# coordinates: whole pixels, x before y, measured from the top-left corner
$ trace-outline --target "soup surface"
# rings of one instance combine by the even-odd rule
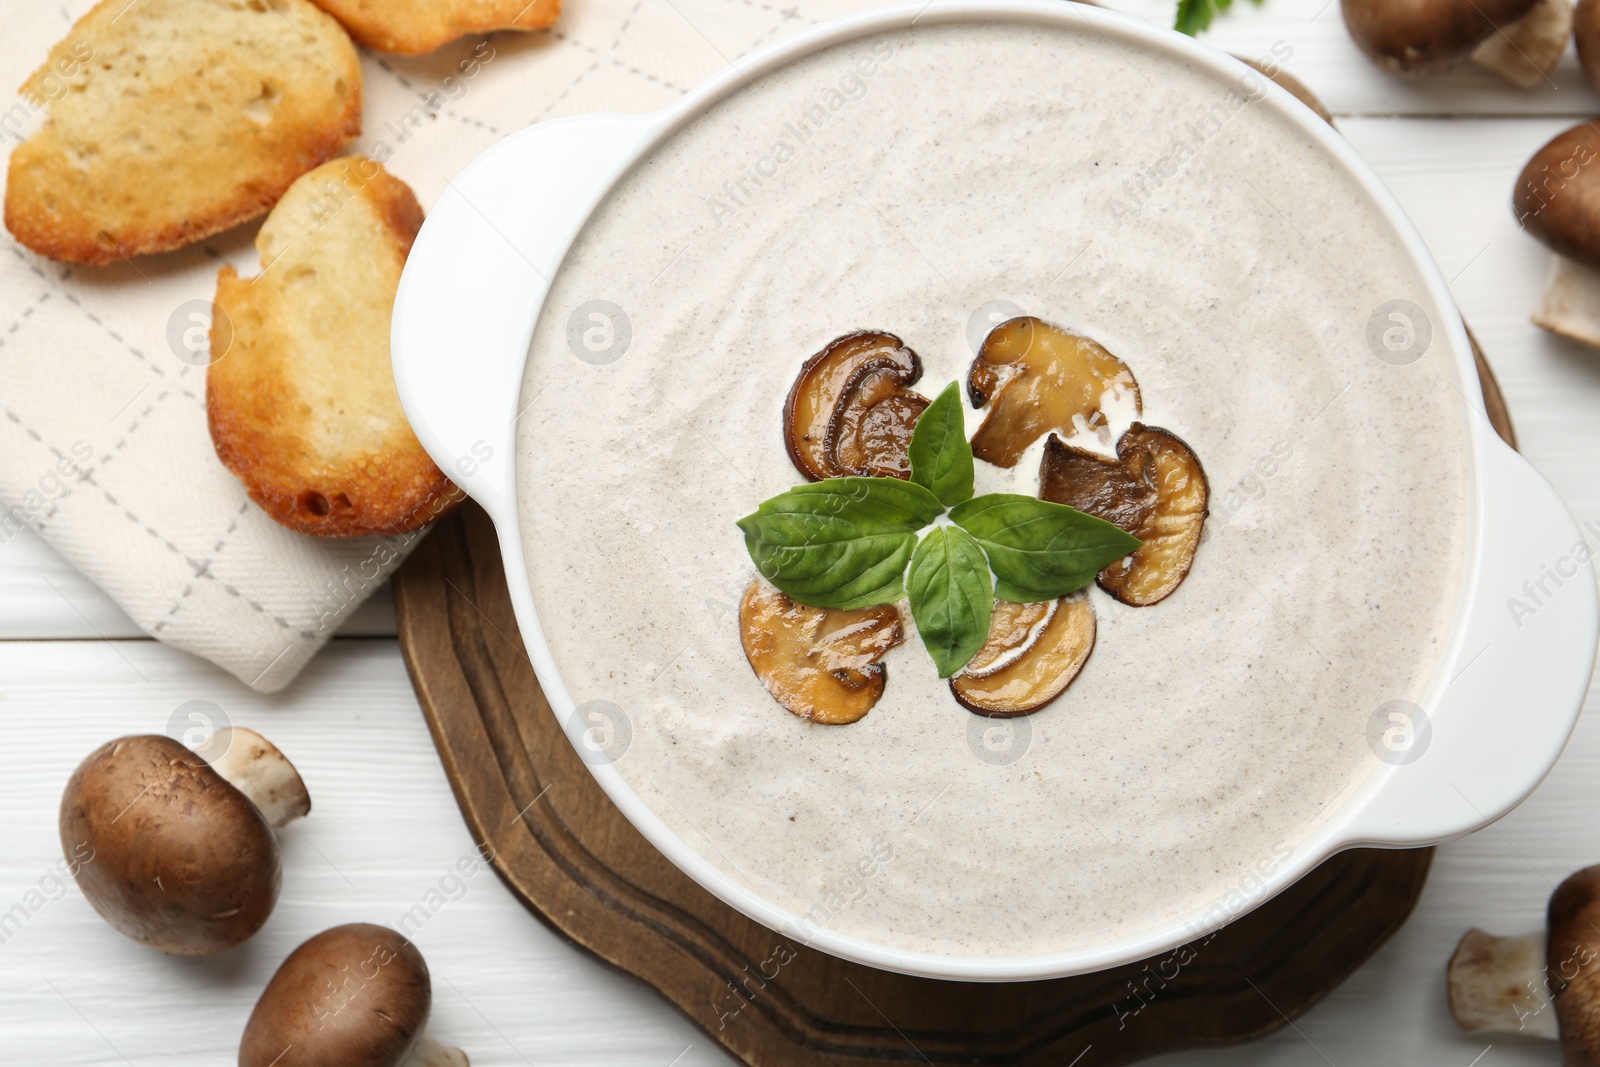
[[[1258,901],[1263,878],[1299,857],[1310,835],[1382,768],[1371,726],[1389,701],[1422,701],[1448,641],[1468,538],[1464,408],[1432,303],[1397,238],[1361,190],[1263,97],[1263,79],[1229,80],[1100,32],[1084,20],[1060,26],[1002,23],[933,24],[828,49],[751,83],[671,138],[619,184],[576,242],[554,282],[531,346],[518,427],[521,531],[539,614],[562,678],[608,759],[667,825],[709,862],[806,923],[909,950],[951,955],[1024,956],[1093,946],[1172,922],[1229,916]],[[1023,312],[1092,336],[1129,365],[1143,392],[1144,420],[1189,442],[1209,474],[1211,515],[1189,578],[1162,604],[1131,609],[1090,591],[1099,626],[1095,651],[1069,691],[1037,715],[1001,722],[962,710],[914,634],[887,655],[887,690],[865,719],[844,727],[803,722],[775,703],[745,661],[737,626],[740,595],[756,574],[734,521],[801,479],[783,447],[782,404],[802,362],[841,334],[870,327],[895,333],[922,356],[925,397],[964,377],[988,327]],[[978,463],[978,491],[1036,492],[1041,440],[1010,471]],[[1108,411],[1119,434],[1132,412]]]

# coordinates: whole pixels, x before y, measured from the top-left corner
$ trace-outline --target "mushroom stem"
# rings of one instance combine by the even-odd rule
[[[1462,937],[1448,967],[1448,993],[1451,1012],[1459,1026],[1469,1032],[1486,1031],[1511,1032],[1554,1040],[1559,1037],[1558,1021],[1546,983],[1546,936],[1544,932],[1499,938],[1474,927]]]
[[[1498,73],[1508,81],[1522,89],[1534,89],[1545,81],[1564,53],[1573,29],[1573,9],[1571,0],[1541,0],[1525,16],[1499,28],[1476,47],[1470,56],[1474,62]]]
[[[308,792],[297,770],[278,748],[254,731],[240,727],[226,727],[216,731],[196,752],[223,778],[249,798],[273,827],[280,828],[310,812],[311,804]]]
[[[1558,254],[1553,259],[1542,298],[1531,317],[1535,324],[1544,329],[1600,349],[1600,270]]]
[[[470,1067],[470,1062],[466,1054],[459,1049],[445,1046],[426,1032],[400,1067]]]

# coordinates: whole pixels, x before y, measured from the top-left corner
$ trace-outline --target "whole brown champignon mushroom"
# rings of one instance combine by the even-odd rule
[[[349,924],[327,930],[302,943],[278,969],[257,1002],[243,1033],[238,1060],[239,1067],[467,1067],[470,1061],[460,1050],[446,1047],[424,1033],[431,1010],[431,983],[426,963],[417,948],[393,930],[373,924]]]
[[[1522,170],[1513,193],[1512,206],[1521,227],[1556,252],[1542,298],[1531,320],[1545,329],[1595,347],[1600,347],[1600,124],[1592,120],[1566,130],[1544,145]]]
[[[1571,0],[1341,0],[1344,21],[1354,42],[1379,67],[1403,77],[1423,77],[1441,73],[1469,59],[1528,90],[1544,83],[1564,52],[1573,27]]]
[[[60,807],[59,830],[66,855],[85,857],[76,866],[76,879],[87,900],[110,925],[128,937],[167,953],[206,956],[247,940],[263,925],[275,905],[282,876],[277,841],[268,819],[243,790],[198,755],[169,737],[149,735],[122,738],[104,745],[84,760],[68,782]],[[250,731],[234,731],[254,737],[283,765],[272,770],[276,788],[287,789],[285,767],[305,802],[295,810],[310,810],[303,784],[279,752]],[[256,769],[244,753],[235,757],[235,773]]]
[[[1600,0],[1578,0],[1575,11],[1573,34],[1579,61],[1589,85],[1600,93]]]
[[[1519,936],[1497,937],[1473,928],[1462,938],[1449,964],[1448,983],[1451,1012],[1459,1026],[1470,1032],[1511,1032],[1561,1041],[1564,1067],[1600,1067],[1600,864],[1574,872],[1557,887],[1549,900],[1546,931]]]

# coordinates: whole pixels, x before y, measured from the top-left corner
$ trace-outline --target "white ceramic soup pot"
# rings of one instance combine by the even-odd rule
[[[1237,903],[1208,909],[1100,945],[1024,958],[910,952],[814,926],[750,889],[696,852],[646,804],[609,761],[588,761],[598,782],[634,826],[671,861],[721,900],[770,928],[799,936],[814,947],[874,967],[952,980],[1035,980],[1093,971],[1157,955],[1210,931],[1280,891],[1330,855],[1354,846],[1411,847],[1438,843],[1485,827],[1524,800],[1554,765],[1575,724],[1590,677],[1598,638],[1596,590],[1586,556],[1573,566],[1582,534],[1550,485],[1497,435],[1484,417],[1475,359],[1445,283],[1420,238],[1389,192],[1340,136],[1288,93],[1266,82],[1259,103],[1287,119],[1367,196],[1413,264],[1438,315],[1433,343],[1443,346],[1466,401],[1469,531],[1462,595],[1443,659],[1421,707],[1427,744],[1422,759],[1385,761],[1351,802],[1332,812],[1291,859],[1264,872]],[[506,138],[465,169],[439,198],[414,245],[400,286],[391,330],[398,391],[418,437],[438,464],[494,519],[525,645],[550,704],[576,746],[585,740],[569,687],[554,660],[530,586],[519,529],[516,428],[525,363],[543,303],[572,243],[613,185],[656,148],[714,105],[761,76],[820,49],[912,26],[1005,19],[1057,26],[1137,45],[1233,84],[1252,74],[1239,61],[1187,38],[1114,13],[1057,2],[932,2],[870,9],[821,24],[750,55],[664,111],[645,115],[587,115],[544,122]],[[1511,599],[1564,561],[1563,577],[1532,614],[1507,609]]]

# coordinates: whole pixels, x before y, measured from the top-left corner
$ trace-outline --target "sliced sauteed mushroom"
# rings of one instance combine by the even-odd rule
[[[962,671],[949,681],[952,693],[963,706],[976,713],[994,717],[1014,717],[1038,711],[1063,693],[1078,675],[1094,647],[1096,631],[1094,614],[1086,598],[1076,595],[1055,600],[1023,604],[1007,601],[996,602],[986,643]]]
[[[969,373],[968,392],[975,407],[991,407],[972,441],[974,457],[1002,467],[1011,468],[1033,442],[1052,429],[1066,435],[1107,425],[1103,408],[1109,398],[1131,394],[1135,415],[1140,409],[1138,386],[1128,366],[1096,342],[1029,315],[1005,321],[989,332]]]
[[[785,439],[792,462],[810,480],[857,475],[909,478],[907,450],[914,425],[930,401],[909,389],[922,375],[921,359],[895,335],[874,331],[862,331],[839,337],[805,363],[789,393],[784,412]]]
[[[887,669],[878,660],[889,650],[904,642],[905,636],[898,609],[893,604],[854,610],[827,609],[799,604],[780,591],[759,580],[750,585],[742,598],[740,616],[742,644],[750,665],[774,698],[795,716],[832,726],[861,720],[880,698],[886,685]]]
[[[1200,460],[1185,443],[1167,431],[1136,424],[1118,441],[1118,455],[1127,469],[1140,471],[1139,479],[1156,487],[1157,504],[1134,533],[1143,543],[1130,556],[1109,565],[1102,572],[1098,583],[1106,592],[1132,606],[1149,606],[1169,596],[1187,576],[1198,547],[1208,511],[1209,488]]]
[[[1573,26],[1572,0],[1342,0],[1342,13],[1351,38],[1373,62],[1392,73],[1410,78],[1441,73],[1468,59],[1497,73],[1522,89],[1543,85],[1565,50]]]
[[[1040,469],[1040,496],[1044,499],[1067,505],[1110,522],[1129,533],[1142,529],[1157,506],[1159,495],[1141,455],[1132,464],[1066,445],[1053,433],[1046,443]]]
[[[1595,347],[1600,347],[1600,132],[1588,121],[1566,130],[1545,144],[1522,170],[1513,193],[1513,210],[1521,226],[1555,253],[1541,301],[1531,320],[1545,329]]]
[[[1047,442],[1040,472],[1040,498],[1064,504],[1114,523],[1144,543],[1129,556],[1102,569],[1097,583],[1114,598],[1133,606],[1149,606],[1169,596],[1186,577],[1198,547],[1208,509],[1208,483],[1199,460],[1184,442],[1166,431],[1136,423],[1118,441],[1116,462],[1064,444],[1054,436]]]

